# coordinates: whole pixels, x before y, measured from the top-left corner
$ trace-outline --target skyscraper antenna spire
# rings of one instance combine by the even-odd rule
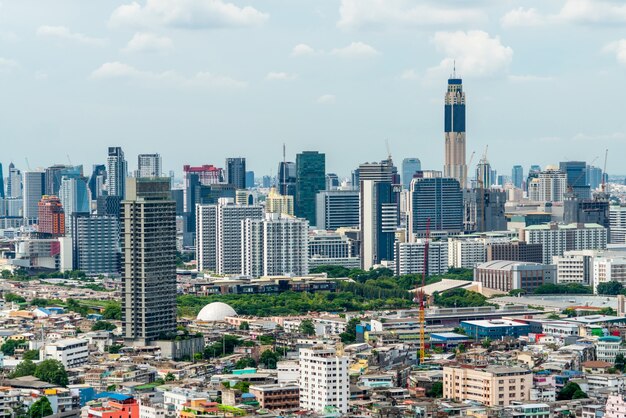
[[[453,63],[453,78],[456,78],[456,62],[454,58]]]

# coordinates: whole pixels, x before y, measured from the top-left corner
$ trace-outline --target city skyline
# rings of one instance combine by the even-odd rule
[[[173,169],[180,176],[182,164],[222,164],[226,156],[247,156],[249,169],[259,174],[276,174],[277,162],[282,160],[282,144],[286,142],[289,162],[300,152],[314,149],[327,154],[327,171],[345,176],[362,162],[379,161],[386,153],[387,139],[396,165],[405,157],[419,157],[425,169],[441,170],[442,87],[452,71],[453,59],[468,95],[467,157],[489,145],[491,165],[500,173],[508,173],[514,164],[547,166],[565,160],[592,160],[608,147],[614,156],[626,151],[626,123],[621,118],[613,80],[623,74],[623,38],[618,25],[626,20],[626,7],[614,2],[596,1],[591,14],[590,1],[561,0],[553,4],[485,1],[469,8],[452,8],[451,3],[387,1],[383,10],[378,2],[345,0],[321,4],[310,2],[287,4],[216,1],[207,3],[187,0],[176,15],[170,0],[152,0],[135,4],[125,1],[84,7],[78,2],[68,2],[63,11],[42,4],[34,14],[27,3],[3,3],[0,13],[3,30],[0,34],[0,83],[4,91],[0,135],[10,143],[31,145],[23,148],[13,147],[1,157],[4,168],[12,161],[21,170],[67,162],[67,156],[88,166],[103,162],[107,145],[120,145],[131,160],[138,154],[160,152],[165,173]],[[608,158],[608,173],[624,174],[616,158]]]

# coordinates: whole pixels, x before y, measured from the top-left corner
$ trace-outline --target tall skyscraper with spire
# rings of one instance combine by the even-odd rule
[[[465,110],[465,94],[463,91],[462,80],[456,77],[455,71],[452,76],[448,81],[448,86],[445,98],[444,136],[445,144],[445,153],[444,176],[454,178],[458,180],[462,188],[467,187],[466,145]]]

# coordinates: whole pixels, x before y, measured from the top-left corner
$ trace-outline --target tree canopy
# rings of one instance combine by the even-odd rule
[[[452,289],[441,293],[437,292],[434,293],[434,301],[437,306],[446,307],[473,307],[486,306],[490,305],[487,301],[486,297],[479,293],[462,289]]]
[[[610,282],[599,283],[596,288],[597,294],[602,295],[616,295],[624,293],[624,286],[620,282],[612,281],[608,281]]]

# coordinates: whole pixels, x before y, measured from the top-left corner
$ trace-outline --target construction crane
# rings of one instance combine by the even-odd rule
[[[422,285],[419,292],[419,312],[420,334],[420,340],[419,363],[420,365],[424,363],[425,355],[425,303],[424,299],[426,294],[424,290],[428,268],[428,254],[430,234],[430,223],[431,219],[427,217],[424,251],[424,260],[422,278]]]
[[[607,177],[606,174],[606,169],[608,154],[608,149],[606,149],[605,152],[604,164],[602,174],[601,190],[604,194],[607,190],[607,185],[605,179]]]
[[[476,219],[477,223],[480,222],[480,226],[476,225],[479,232],[483,232],[486,230],[485,221],[486,217],[485,212],[485,192],[484,177],[485,175],[484,171],[484,167],[487,163],[488,144],[486,145],[485,150],[481,159],[479,162],[483,164],[483,169],[477,173],[477,181],[480,192],[480,203],[481,207],[480,216],[480,220],[477,213]]]

